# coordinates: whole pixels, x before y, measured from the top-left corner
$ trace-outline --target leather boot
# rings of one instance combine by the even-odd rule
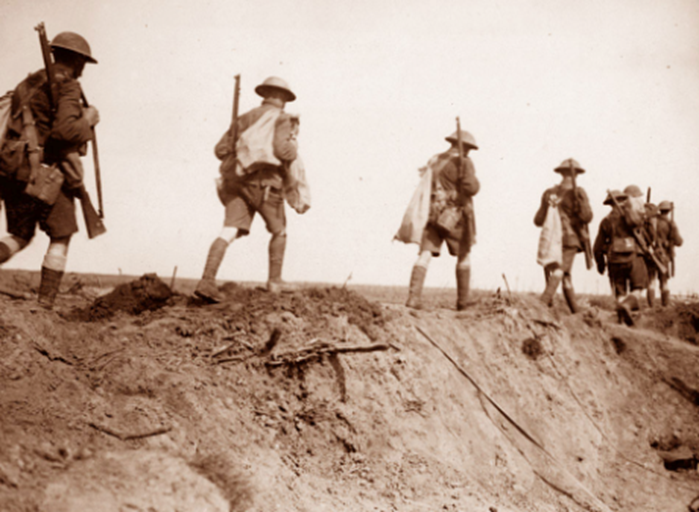
[[[663,290],[661,293],[661,302],[662,306],[669,306],[670,304],[670,291],[668,290]]]
[[[220,302],[223,298],[222,294],[219,292],[215,282],[215,278],[228,246],[227,242],[221,238],[217,238],[212,244],[209,251],[202,278],[195,289],[195,295],[209,302],[215,303]]]
[[[9,260],[12,255],[12,253],[9,247],[5,244],[1,242],[0,243],[0,264],[1,264]]]
[[[563,284],[562,288],[565,299],[570,310],[573,314],[578,313],[580,309],[577,303],[573,286],[572,281],[570,276],[564,276],[563,280]]]
[[[655,290],[650,288],[647,291],[647,300],[649,307],[653,307],[655,303]]]
[[[553,303],[553,298],[559,285],[561,281],[563,276],[558,272],[551,272],[549,275],[545,290],[541,296],[540,299],[544,304],[550,307]]]
[[[414,265],[411,274],[409,290],[409,296],[405,306],[416,309],[422,309],[421,299],[422,292],[427,270],[425,267],[418,265]]]
[[[46,309],[50,310],[53,308],[55,301],[64,272],[55,270],[42,266],[41,271],[41,281],[39,289],[38,300],[39,305]]]
[[[633,326],[635,322],[632,316],[631,312],[639,309],[639,305],[638,298],[634,295],[629,295],[621,302],[617,306],[617,312],[620,320],[624,323],[629,326]]]
[[[470,275],[471,271],[470,267],[458,268],[457,266],[456,271],[457,293],[457,301],[456,308],[458,312],[466,309],[470,288]]]
[[[282,280],[281,278],[286,245],[286,233],[274,235],[270,241],[268,250],[269,260],[268,275],[267,290],[272,293],[279,293],[287,291],[293,291],[296,287]]]

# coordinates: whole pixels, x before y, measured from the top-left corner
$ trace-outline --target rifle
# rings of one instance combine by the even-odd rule
[[[652,247],[647,244],[639,232],[637,227],[633,226],[631,229],[632,234],[636,242],[641,249],[643,253],[650,257],[660,272],[664,274],[667,273],[667,269],[655,253]],[[607,190],[608,197],[612,200],[613,204],[617,209],[621,215],[623,215],[623,211],[616,198],[611,192],[610,190]]]
[[[77,196],[81,203],[83,214],[88,236],[91,239],[107,231],[101,219],[103,218],[101,184],[95,131],[92,127],[93,159],[95,166],[96,180],[100,210],[98,214],[95,210],[90,199],[87,191],[83,185],[77,190]],[[35,28],[39,35],[40,44],[45,68],[47,76],[47,80],[49,91],[49,102],[52,113],[55,116],[58,105],[57,92],[55,88],[54,71],[50,47],[46,34],[44,23],[40,22]],[[84,93],[81,92],[83,101],[86,107],[88,106]]]
[[[651,203],[651,187],[648,187],[647,192],[646,203]]]
[[[590,242],[589,232],[586,224],[578,224],[577,222],[573,223],[579,226],[577,230],[576,230],[583,246],[585,257],[586,268],[589,270],[593,268],[593,257],[592,248]],[[573,204],[575,212],[579,211],[580,207],[579,200],[577,194],[577,187],[576,182],[577,172],[573,164],[573,161],[571,157],[569,164],[573,187]]]
[[[239,107],[240,87],[240,80],[241,76],[239,74],[235,76],[234,99],[233,103],[232,124],[232,151],[235,156],[236,150],[236,145],[238,137],[238,127],[237,123]]]
[[[674,236],[672,236],[674,232],[674,202],[671,202],[670,217],[671,224],[670,231],[673,240],[670,245],[669,250],[669,273],[670,277],[675,277],[675,266],[676,268],[674,249],[675,249],[674,242]]]

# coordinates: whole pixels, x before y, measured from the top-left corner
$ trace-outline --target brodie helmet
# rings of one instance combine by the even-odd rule
[[[627,195],[625,193],[615,189],[610,191],[607,196],[603,203],[605,205],[612,205],[613,203],[612,197],[618,202],[627,199]]]
[[[575,169],[577,174],[585,173],[585,171],[576,160],[572,158],[568,158],[562,162],[559,166],[554,169],[554,172],[560,173],[563,171],[570,171],[571,167]]]
[[[286,81],[278,77],[271,76],[264,80],[262,84],[258,85],[255,89],[256,93],[264,98],[266,98],[270,92],[274,90],[283,92],[285,96],[285,101],[290,102],[296,100],[296,95],[291,91],[289,86]]]
[[[477,150],[478,146],[473,135],[469,132],[465,130],[461,130],[460,132],[462,144],[468,147],[468,148]],[[453,144],[458,143],[458,132],[456,131],[444,139]]]
[[[50,44],[51,48],[59,48],[79,54],[85,57],[87,62],[97,64],[97,60],[92,57],[90,47],[86,39],[78,34],[71,32],[61,32],[54,37]]]
[[[672,210],[672,205],[670,201],[664,200],[658,205],[658,209],[662,212],[668,211]]]
[[[643,196],[643,194],[640,188],[636,185],[629,185],[624,189],[624,193],[628,195],[629,197],[633,197],[635,198]]]

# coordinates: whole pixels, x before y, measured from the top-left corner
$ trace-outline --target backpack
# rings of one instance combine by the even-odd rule
[[[48,166],[43,163],[43,152],[38,143],[38,135],[33,114],[29,105],[30,101],[46,82],[45,76],[38,71],[21,82],[13,92],[7,94],[0,99],[0,110],[2,125],[0,125],[0,176],[27,183],[24,193],[50,205],[54,204],[62,187],[64,176],[56,164]]]
[[[17,87],[0,98],[0,176],[11,178],[26,182],[29,178],[31,172],[30,157],[30,139],[27,128],[33,128],[33,117],[30,109],[25,108],[45,83],[45,78],[38,73],[34,73],[20,83]]]

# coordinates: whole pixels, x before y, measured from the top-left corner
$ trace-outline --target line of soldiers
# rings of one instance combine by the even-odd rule
[[[585,190],[576,186],[576,176],[586,171],[573,159],[567,159],[554,170],[562,175],[561,183],[545,191],[542,196],[541,205],[534,218],[535,225],[542,228],[539,259],[545,270],[546,284],[541,300],[550,307],[558,286],[562,281],[564,297],[572,313],[579,311],[572,284],[571,273],[575,254],[585,252],[587,268],[591,269],[593,257],[599,274],[608,273],[612,292],[616,300],[619,321],[631,325],[635,324],[631,313],[640,309],[644,289],[649,306],[654,307],[657,283],[660,282],[661,304],[667,307],[670,297],[668,281],[674,274],[675,247],[682,246],[683,240],[673,219],[673,204],[664,200],[657,206],[645,200],[639,186],[629,185],[623,191],[615,190],[609,191],[603,203],[612,207],[610,213],[601,221],[594,245],[590,246],[588,226],[592,218],[592,211]]]
[[[45,69],[29,75],[14,91],[6,135],[0,151],[0,196],[6,208],[8,235],[0,239],[0,265],[29,244],[38,226],[49,235],[50,243],[42,267],[39,304],[52,309],[65,267],[69,240],[77,230],[74,200],[82,184],[83,171],[78,156],[85,154],[85,145],[94,135],[93,127],[100,121],[96,107],[86,105],[78,79],[86,63],[96,63],[86,40],[78,34],[62,31],[50,44],[56,68],[55,91],[51,90]],[[563,177],[559,184],[545,191],[533,222],[542,229],[538,261],[545,267],[546,287],[540,299],[549,306],[560,284],[571,312],[579,311],[570,274],[576,253],[585,252],[587,268],[591,269],[593,256],[601,275],[607,269],[623,322],[632,323],[631,311],[640,308],[640,292],[647,288],[649,304],[654,304],[655,284],[659,278],[663,306],[669,302],[668,280],[672,273],[675,247],[683,244],[676,225],[671,219],[672,205],[665,200],[658,207],[644,203],[638,186],[611,192],[605,202],[614,208],[602,222],[592,250],[588,229],[593,214],[585,191],[575,183],[578,175],[586,171],[572,158],[553,169]],[[194,294],[210,303],[222,300],[215,279],[227,249],[235,239],[248,234],[255,214],[261,215],[271,236],[268,254],[269,263],[268,290],[276,294],[290,287],[281,278],[286,242],[285,202],[302,215],[310,206],[310,195],[298,149],[299,118],[284,111],[285,105],[297,97],[282,78],[270,77],[254,89],[263,99],[262,104],[238,118],[236,105],[232,124],[215,147],[215,155],[222,161],[217,193],[225,209],[223,228],[209,248],[204,271]],[[457,131],[445,138],[451,147],[433,156],[421,170],[422,178],[394,239],[420,245],[419,254],[411,273],[407,307],[421,308],[421,297],[429,261],[438,255],[445,241],[450,255],[456,256],[457,310],[467,308],[471,276],[470,251],[477,238],[473,200],[480,187],[469,152],[479,148],[472,134],[460,128],[457,117]],[[56,164],[66,176],[56,201],[49,205],[26,193],[27,182],[32,180],[29,162],[40,151],[42,162]],[[26,133],[35,125],[37,134],[37,149],[27,148]],[[56,93],[56,107],[51,109],[51,94]]]
[[[675,259],[675,249],[684,243],[673,217],[673,203],[664,200],[657,206],[644,200],[643,193],[637,185],[629,185],[623,191],[615,190],[609,191],[604,203],[612,208],[610,212],[601,222],[593,249],[598,272],[602,274],[607,269],[613,293],[617,301],[619,320],[632,326],[634,322],[631,312],[641,309],[643,291],[646,290],[646,298],[649,306],[654,307],[656,297],[657,283],[660,282],[661,302],[663,306],[669,305],[670,295],[668,280],[674,275]]]

